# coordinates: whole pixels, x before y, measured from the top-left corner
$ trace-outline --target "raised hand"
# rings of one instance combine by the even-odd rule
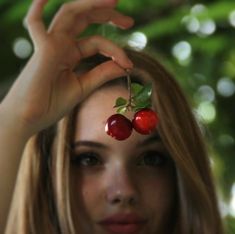
[[[47,0],[34,0],[26,16],[26,21],[30,35],[34,45],[34,53],[26,66],[1,104],[2,109],[22,123],[30,134],[33,134],[55,122],[67,113],[94,89],[111,79],[116,78],[125,74],[125,70],[133,67],[132,63],[125,54],[124,51],[112,42],[100,36],[95,35],[88,38],[78,39],[78,37],[87,26],[92,23],[104,23],[111,22],[119,27],[125,29],[133,25],[133,20],[129,17],[123,15],[115,10],[116,0],[82,0],[72,1],[61,6],[47,30],[42,20],[43,10]],[[74,73],[74,69],[82,59],[90,56],[99,53],[100,53],[113,59],[100,65],[80,76]]]

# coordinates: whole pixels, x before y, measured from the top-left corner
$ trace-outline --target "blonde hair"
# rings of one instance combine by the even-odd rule
[[[159,133],[165,145],[175,164],[176,169],[177,181],[178,200],[176,216],[175,234],[223,234],[223,229],[222,220],[220,216],[209,160],[203,138],[197,123],[187,102],[181,90],[176,82],[163,66],[154,59],[144,53],[133,51],[126,49],[127,54],[134,64],[137,70],[142,71],[151,78],[153,85],[153,104],[158,112],[161,121],[159,127]],[[69,115],[65,117],[56,125],[44,130],[31,138],[26,147],[22,158],[7,226],[6,234],[19,233],[30,233],[34,234],[41,233],[58,233],[75,234],[78,227],[73,223],[73,219],[71,207],[70,180],[70,143],[73,138],[74,131],[75,115],[79,108],[73,110]],[[139,76],[143,76],[140,72]]]

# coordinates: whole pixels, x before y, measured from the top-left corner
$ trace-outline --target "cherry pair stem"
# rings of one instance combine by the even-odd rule
[[[128,111],[130,107],[132,110],[132,99],[131,86],[131,82],[130,73],[128,69],[126,69],[127,75],[127,82],[129,97],[127,107]]]

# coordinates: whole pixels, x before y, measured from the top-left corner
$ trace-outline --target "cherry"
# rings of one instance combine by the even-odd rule
[[[150,134],[156,127],[159,121],[158,115],[151,109],[147,108],[144,108],[136,112],[132,121],[133,128],[138,132],[145,135]]]
[[[108,118],[105,126],[105,130],[107,134],[116,139],[121,141],[126,139],[131,135],[132,131],[132,125],[131,121],[121,114],[114,114]]]

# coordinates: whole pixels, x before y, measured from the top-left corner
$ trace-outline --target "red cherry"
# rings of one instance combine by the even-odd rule
[[[126,139],[131,135],[132,131],[132,125],[131,121],[124,116],[120,114],[114,114],[108,118],[105,126],[105,130],[107,134],[116,139],[121,141]]]
[[[152,110],[148,108],[144,108],[136,112],[132,121],[133,128],[138,132],[145,135],[150,134],[156,127],[159,121],[158,115]]]

